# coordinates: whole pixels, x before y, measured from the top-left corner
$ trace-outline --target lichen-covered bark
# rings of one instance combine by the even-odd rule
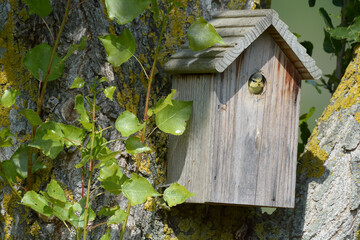
[[[296,209],[277,209],[272,215],[262,214],[260,208],[184,204],[167,211],[155,206],[151,200],[132,209],[125,238],[130,239],[356,239],[359,235],[359,203],[360,155],[359,151],[360,121],[360,58],[357,50],[357,56],[351,64],[331,102],[321,118],[298,165]],[[78,75],[90,82],[96,77],[106,76],[113,85],[118,87],[115,102],[111,102],[100,95],[97,101],[101,108],[96,120],[102,127],[113,125],[116,118],[122,111],[127,110],[137,114],[141,118],[143,114],[145,98],[146,80],[135,60],[131,60],[120,68],[112,68],[106,61],[105,52],[97,37],[111,32],[119,34],[123,29],[107,19],[102,1],[86,1],[71,12],[58,51],[60,55],[64,55],[70,43],[77,43],[83,35],[89,38],[86,50],[75,53],[67,62],[66,72],[62,78],[49,84],[42,113],[43,120],[50,119],[69,124],[76,124],[73,112],[73,99],[78,93],[87,94],[84,90],[68,90],[74,78]],[[54,43],[45,25],[37,16],[27,14],[25,7],[16,0],[2,0],[0,4],[0,58],[0,95],[6,87],[17,87],[24,94],[16,104],[18,108],[8,112],[0,108],[0,125],[10,125],[12,130],[17,136],[17,143],[28,141],[31,128],[24,118],[18,118],[17,111],[27,107],[35,109],[36,88],[37,84],[23,68],[22,59],[26,50],[42,42]],[[182,43],[185,30],[194,19],[202,14],[207,20],[214,11],[228,8],[237,9],[246,7],[251,8],[269,5],[269,1],[221,0],[181,0],[187,6],[185,10],[178,9],[172,13],[163,44],[164,50],[157,68],[158,72],[151,96],[152,103],[170,91],[170,83],[167,76],[163,74],[161,66],[169,55],[175,52]],[[1,205],[0,226],[0,239],[73,239],[61,221],[41,218],[33,211],[18,204],[8,187],[1,185],[0,196]],[[40,171],[34,177],[34,190],[43,190],[51,177],[61,182],[69,199],[79,200],[81,195],[81,179],[80,170],[73,168],[79,162],[79,154],[71,149],[64,152],[54,161],[46,160],[47,169]],[[151,67],[159,25],[154,23],[150,13],[146,13],[127,26],[132,31],[137,44],[136,54],[148,70]],[[145,176],[156,186],[161,186],[165,179],[166,165],[166,136],[156,131],[148,144],[158,153],[142,162],[141,174]],[[54,13],[44,19],[56,36],[63,15],[65,0],[53,0]],[[110,206],[118,203],[124,210],[127,202],[119,196],[103,195],[95,200],[92,206],[96,213],[103,205]],[[133,168],[133,162],[130,156],[124,152],[117,161],[124,167]],[[88,239],[99,239],[106,227],[102,226],[89,234]],[[15,148],[0,150],[0,160],[8,159]],[[120,137],[118,131],[109,131],[106,135],[107,140]],[[112,231],[113,239],[118,239],[120,226],[115,226]],[[111,146],[113,150],[124,151],[124,146],[118,143]],[[100,223],[105,219],[97,218],[92,225]],[[80,0],[74,0],[73,5],[78,4]]]

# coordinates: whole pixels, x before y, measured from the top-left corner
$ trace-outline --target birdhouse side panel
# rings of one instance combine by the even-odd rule
[[[273,47],[274,55],[268,63],[264,66],[263,71],[267,73],[268,77],[271,81],[266,92],[266,109],[264,113],[265,126],[262,131],[260,153],[258,169],[258,175],[255,204],[264,206],[285,207],[294,207],[296,173],[298,132],[301,76],[294,65],[277,44]]]
[[[193,109],[191,117],[188,123],[187,128],[183,135],[179,136],[169,136],[167,183],[177,182],[182,185],[186,186],[189,191],[197,194],[186,201],[196,203],[204,203],[207,195],[208,187],[208,180],[212,156],[214,120],[214,114],[210,112],[214,107],[214,88],[217,81],[214,74],[205,74],[203,75],[177,75],[173,77],[172,84],[172,88],[177,89],[176,99],[187,101],[193,101]]]

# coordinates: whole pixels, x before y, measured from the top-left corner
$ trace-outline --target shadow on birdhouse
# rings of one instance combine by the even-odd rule
[[[279,207],[294,207],[297,154],[297,146],[301,79],[318,79],[321,75],[321,71],[303,47],[297,42],[297,38],[289,31],[287,25],[282,22],[274,10],[242,11],[226,11],[216,14],[210,22],[225,41],[226,45],[216,45],[202,52],[195,52],[187,48],[173,55],[163,68],[173,75],[172,80],[173,88],[177,90],[177,98],[181,100],[193,101],[193,113],[186,132],[181,137],[170,137],[169,142],[167,183],[178,182],[197,194],[186,202],[199,203],[226,204]]]

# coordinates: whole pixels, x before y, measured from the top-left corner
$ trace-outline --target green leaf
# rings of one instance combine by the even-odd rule
[[[29,122],[32,127],[37,126],[43,123],[41,119],[37,113],[31,109],[23,109],[23,110],[18,113],[22,115],[29,121]]]
[[[78,120],[83,126],[86,130],[90,130],[92,127],[92,125],[89,120],[89,117],[84,105],[84,101],[83,96],[79,94],[79,95],[76,96],[75,101],[75,105],[74,109],[77,110],[78,114],[80,115],[80,119]]]
[[[0,130],[0,147],[6,147],[13,146],[13,139],[10,137],[13,137],[13,134],[11,133],[9,128],[2,128],[4,129]]]
[[[47,194],[52,198],[62,202],[66,202],[67,200],[65,196],[64,190],[61,187],[58,183],[58,182],[53,179],[52,179],[50,183],[47,186]]]
[[[177,183],[172,183],[164,192],[164,199],[168,204],[171,207],[182,203],[186,201],[186,199],[191,198],[189,197],[193,196],[197,194],[191,193],[183,186]]]
[[[300,116],[299,120],[302,122],[307,122],[310,117],[312,116],[315,111],[315,107],[311,107],[308,113],[306,113]]]
[[[308,0],[309,7],[314,7],[316,2],[316,0]]]
[[[2,172],[0,170],[0,175],[3,179],[6,178],[4,177],[8,178],[11,183],[16,183],[17,181],[17,177],[21,178],[17,172],[17,169],[13,162],[10,160],[6,160],[1,162],[0,163],[0,164],[4,170],[5,174],[5,176],[4,176]]]
[[[276,210],[277,208],[262,207],[261,206],[261,210],[262,214],[267,213],[268,215],[272,215]]]
[[[84,156],[83,156],[81,161],[76,166],[75,164],[75,168],[80,168],[84,166],[90,159],[90,155],[86,155]]]
[[[110,208],[103,206],[99,212],[96,214],[99,216],[104,216],[109,217],[113,215],[114,215],[115,212],[120,209],[120,206],[116,205],[116,206]]]
[[[45,17],[49,15],[52,11],[52,8],[49,0],[24,0],[24,1],[29,7],[29,13],[32,14],[34,13],[40,16],[41,17]]]
[[[300,43],[300,44],[306,48],[306,51],[309,56],[312,56],[313,48],[314,48],[313,44],[309,41],[304,41]]]
[[[348,41],[360,42],[360,17],[359,17],[355,19],[354,24],[351,25],[347,27],[339,27],[329,30],[329,33],[331,37],[339,40],[344,39],[345,39]]]
[[[225,44],[225,42],[224,41],[216,31],[214,27],[203,18],[201,17],[197,19],[196,19],[189,29],[187,35],[189,42],[189,46],[192,50],[197,51],[201,51],[206,49],[212,46],[216,43],[221,44]]]
[[[331,38],[330,33],[328,31],[324,30],[325,38],[324,37],[323,47],[325,52],[330,53],[334,53],[336,54],[341,50],[342,46],[341,41],[333,38]]]
[[[30,151],[30,147],[29,147],[25,145],[21,145],[15,152],[11,157],[10,160],[13,163],[20,178],[24,179],[27,178],[27,174],[28,163]],[[36,155],[34,151],[32,154],[32,159],[36,163],[32,165],[32,172],[36,172],[37,170],[45,168],[45,166],[40,162],[42,161],[36,161]]]
[[[186,123],[189,119],[192,111],[192,101],[188,101],[172,100],[173,106],[169,105],[156,114],[156,123],[160,130],[170,134],[176,135],[180,135],[184,132],[186,127]]]
[[[122,185],[123,194],[129,201],[132,206],[144,203],[148,197],[152,197],[161,196],[158,192],[154,190],[150,183],[145,178],[141,177],[136,174],[132,173],[134,174],[131,174],[131,179],[129,179]]]
[[[84,197],[78,202],[80,203],[75,203],[69,210],[69,221],[76,227],[84,228],[84,224],[85,210],[83,206],[87,205],[86,204],[86,198]],[[96,215],[94,211],[92,210],[90,206],[89,205],[88,217],[89,217],[88,221],[92,221],[95,219]]]
[[[105,88],[104,92],[105,96],[111,100],[111,101],[113,100],[113,96],[114,92],[116,89],[116,87],[115,86],[112,86]]]
[[[113,66],[117,67],[128,60],[134,55],[135,51],[135,41],[131,33],[128,29],[126,29],[118,36],[110,34],[105,36],[99,37],[99,38],[102,42],[105,48],[107,55],[107,59]],[[129,2],[131,1],[125,0]]]
[[[87,37],[86,36],[82,37],[82,38],[78,44],[72,45],[70,46],[66,55],[61,61],[61,62],[65,62],[76,50],[81,50],[85,49],[87,41]]]
[[[109,228],[103,236],[102,236],[100,240],[111,240],[111,237],[110,230]]]
[[[29,146],[37,148],[42,150],[45,155],[48,156],[53,159],[64,149],[64,142],[60,141],[59,138],[55,138],[54,136],[61,136],[63,135],[61,130],[60,125],[54,122],[46,122],[48,123],[43,123],[38,129],[36,132],[35,138],[33,140],[29,145]],[[49,134],[52,133],[54,134]]]
[[[49,217],[53,215],[53,212],[48,203],[45,197],[33,191],[30,191],[26,192],[21,201],[22,204],[31,208],[37,212]]]
[[[104,162],[108,161],[109,160],[115,159],[116,156],[120,154],[120,152],[118,151],[114,152],[112,152],[108,154],[98,157],[98,160]]]
[[[80,77],[76,77],[73,82],[70,88],[71,89],[78,88],[82,88],[85,84],[85,83],[84,79]]]
[[[64,141],[66,146],[69,147],[75,145],[73,146],[78,146],[82,145],[83,142],[85,137],[85,130],[81,128],[75,127],[71,125],[67,125],[59,123],[59,125],[62,131],[62,141]]]
[[[157,0],[151,0],[151,6],[150,10],[153,14],[153,18],[156,23],[158,22],[159,18],[159,10],[157,2]]]
[[[172,102],[172,100],[176,92],[176,90],[174,89],[172,89],[172,92],[164,99],[159,100],[152,108],[148,110],[148,115],[149,117],[157,113],[163,109],[167,106],[169,105],[173,105]]]
[[[343,7],[343,2],[344,4],[343,0],[332,0],[332,2],[335,6],[342,7]]]
[[[119,210],[115,211],[114,215],[110,217],[107,223],[107,225],[115,224],[119,224],[124,221],[127,217],[128,214],[123,210],[121,209],[117,209]]]
[[[18,90],[14,89],[6,89],[0,100],[0,102],[4,107],[8,107],[12,106],[15,102],[17,96],[21,94],[20,93]]]
[[[333,29],[334,27],[332,23],[332,21],[326,10],[323,8],[321,8],[320,7],[319,12],[323,19],[327,28]]]
[[[127,176],[123,174],[120,167],[115,163],[110,163],[112,164],[102,167],[99,172],[99,176],[97,179],[101,182],[101,186],[105,189],[111,193],[116,194],[120,194],[122,189],[122,185],[128,178]]]
[[[52,52],[52,47],[45,43],[43,43],[36,46],[29,51],[26,55],[24,60],[24,64],[26,67],[32,74],[35,78],[42,82],[44,79],[47,72],[48,67],[50,60]],[[52,81],[62,76],[65,67],[65,63],[61,63],[61,58],[55,53],[50,73],[47,81]]]
[[[132,136],[130,136],[126,141],[125,147],[126,145],[126,151],[131,154],[136,154],[144,152],[151,151],[151,148],[150,148],[143,144],[141,140],[139,138]]]
[[[115,123],[115,126],[118,131],[123,135],[121,136],[127,137],[139,131],[145,127],[145,123],[141,124],[139,122],[136,116],[132,113],[128,111],[124,111],[124,112],[120,114]]]
[[[130,0],[132,1],[126,0],[105,0],[105,3],[109,17],[112,20],[116,19],[117,23],[121,25],[125,24],[131,21],[143,12],[149,5],[151,1],[149,0]]]

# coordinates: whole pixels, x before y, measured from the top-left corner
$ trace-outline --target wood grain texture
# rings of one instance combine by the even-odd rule
[[[282,50],[296,67],[302,79],[317,79],[321,77],[322,72],[316,65],[315,61],[306,53],[306,49],[300,44],[284,22],[280,20],[278,15],[274,10],[266,9],[262,10],[257,10],[225,11],[215,14],[210,22],[215,28],[224,40],[224,45],[215,44],[214,47],[202,52],[195,52],[189,49],[188,43],[183,46],[183,50],[171,57],[164,67],[165,71],[176,74],[197,73],[211,73],[224,72],[239,56],[244,51],[263,33],[266,31],[273,37]],[[213,59],[209,59],[212,55]],[[210,60],[211,64],[207,64]]]
[[[169,150],[168,182],[178,181],[190,190],[198,195],[190,198],[188,202],[205,203],[218,203],[281,207],[294,207],[296,169],[297,135],[299,111],[300,75],[287,57],[269,34],[264,33],[223,73],[207,75],[183,75],[174,77],[173,85],[178,91],[178,98],[184,100],[193,100],[193,115],[187,131],[184,136],[170,138]],[[247,82],[251,75],[259,69],[267,79],[265,91],[260,95],[254,95],[249,92]]]

